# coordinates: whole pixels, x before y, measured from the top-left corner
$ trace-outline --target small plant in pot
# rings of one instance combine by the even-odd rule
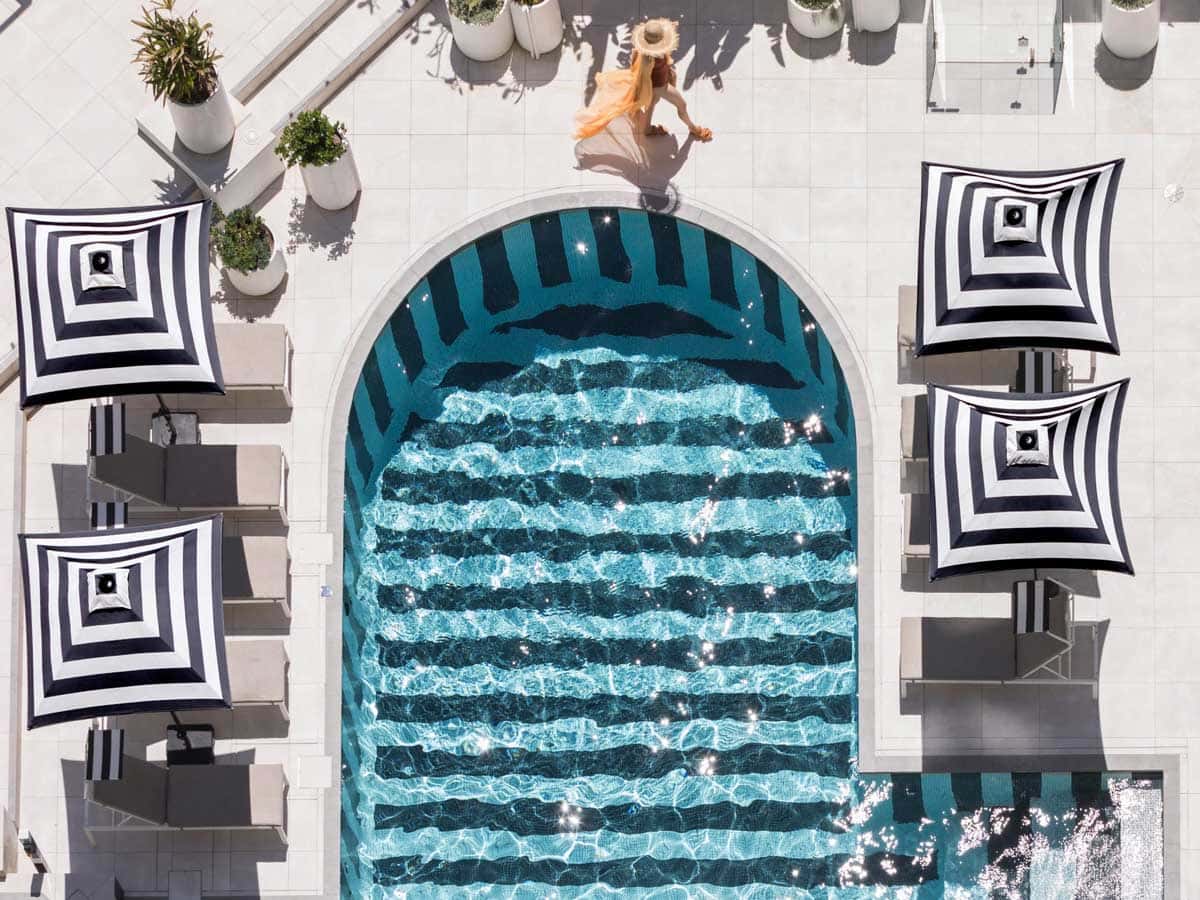
[[[284,127],[274,150],[287,166],[299,165],[307,192],[320,207],[329,210],[341,209],[352,203],[361,186],[352,152],[345,135],[345,125],[340,122],[333,122],[321,110],[308,110],[300,113]]]
[[[261,296],[272,292],[278,287],[287,271],[283,253],[276,245],[273,234],[261,217],[249,207],[242,207],[225,216],[218,208],[214,214],[210,232],[211,244],[221,262],[230,281],[240,293],[251,296]]]
[[[841,29],[844,22],[844,8],[841,0],[788,0],[788,14],[791,25],[799,34],[812,39],[821,39],[829,37]]]
[[[1102,0],[1102,41],[1115,56],[1128,59],[1140,58],[1153,50],[1158,42],[1161,13],[1161,0]]]
[[[517,43],[535,58],[555,50],[562,42],[564,23],[559,0],[513,0],[511,11]]]
[[[509,10],[510,0],[447,0],[455,46],[469,59],[482,62],[497,59],[509,51],[514,40],[513,20]]]
[[[201,23],[193,12],[184,19],[174,15],[174,0],[158,0],[152,7],[142,9],[142,18],[132,21],[141,31],[134,41],[138,49],[133,59],[140,65],[140,75],[152,91],[155,99],[163,101],[169,110],[179,139],[189,149],[198,153],[213,153],[227,145],[233,137],[235,125],[232,109],[216,69],[216,62],[222,57],[212,46],[211,23]]]

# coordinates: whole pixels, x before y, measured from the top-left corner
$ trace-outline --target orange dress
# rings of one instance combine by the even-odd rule
[[[649,108],[653,100],[654,89],[669,83],[671,66],[669,58],[660,57],[652,61],[635,52],[629,69],[610,70],[599,73],[596,80],[596,91],[591,103],[576,114],[575,139],[580,140],[595,136],[606,129],[617,118],[643,112]],[[659,78],[665,79],[658,85]]]

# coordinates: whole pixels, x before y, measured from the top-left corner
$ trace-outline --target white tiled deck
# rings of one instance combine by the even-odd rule
[[[497,65],[466,64],[445,36],[439,0],[329,106],[349,126],[365,189],[355,207],[331,214],[305,203],[299,178],[291,174],[260,200],[277,236],[288,238],[290,276],[279,298],[240,299],[219,281],[215,316],[287,323],[296,344],[294,410],[290,413],[223,402],[202,410],[205,441],[278,441],[290,454],[294,616],[288,635],[292,658],[292,728],[277,737],[236,713],[224,722],[221,749],[287,763],[293,788],[289,850],[236,835],[123,837],[89,848],[78,829],[82,726],[60,726],[24,736],[19,817],[48,852],[52,872],[117,873],[129,891],[165,889],[172,871],[201,871],[206,892],[319,893],[325,824],[339,810],[320,808],[320,786],[329,776],[324,735],[325,689],[340,673],[324,670],[325,622],[321,593],[330,532],[342,523],[325,508],[326,422],[338,358],[380,289],[413,252],[482,209],[549,187],[623,183],[619,176],[578,169],[568,130],[592,72],[616,64],[624,23],[641,14],[682,16],[681,81],[697,119],[718,132],[712,145],[684,144],[677,128],[634,179],[673,189],[745,222],[789,252],[839,308],[862,354],[875,402],[875,470],[876,526],[874,655],[876,744],[881,759],[977,752],[1179,754],[1183,897],[1200,897],[1200,766],[1189,763],[1200,750],[1200,558],[1192,542],[1200,527],[1200,191],[1200,18],[1194,0],[1167,0],[1161,42],[1152,65],[1118,63],[1097,47],[1099,27],[1092,0],[1067,0],[1068,65],[1055,114],[924,114],[925,29],[914,1],[892,35],[851,35],[819,47],[782,31],[783,0],[562,0],[574,17],[564,52],[535,61],[519,53]],[[899,369],[895,342],[897,285],[914,283],[919,162],[924,158],[1011,168],[1067,165],[1125,156],[1111,268],[1123,355],[1095,360],[1097,380],[1133,376],[1121,447],[1124,512],[1138,576],[1069,580],[1082,590],[1079,617],[1107,620],[1098,706],[1080,689],[1070,700],[1032,689],[930,691],[901,708],[895,681],[898,621],[901,615],[1007,613],[1007,579],[972,577],[935,591],[900,573],[898,399],[928,376],[970,382],[969,369],[906,372]],[[127,57],[137,0],[0,0],[0,106],[7,114],[0,146],[0,203],[86,206],[154,202],[181,184],[169,166],[134,133],[133,118],[146,100]],[[83,405],[45,408],[28,421],[24,524],[38,529],[76,523],[86,436]],[[200,5],[233,61],[276,5],[268,0],[211,0]],[[999,15],[1037,0],[953,2]],[[0,346],[11,338],[11,303],[0,303]],[[9,422],[16,392],[0,394],[0,423]],[[0,485],[11,484],[12,456],[0,451]],[[1186,188],[1178,204],[1162,198],[1168,182]],[[1093,360],[1075,353],[1076,374],[1087,378]],[[29,890],[25,874],[8,880],[2,890]],[[11,551],[0,556],[0,578],[11,574]],[[5,297],[10,293],[8,262],[0,261]],[[13,547],[5,517],[0,542]]]

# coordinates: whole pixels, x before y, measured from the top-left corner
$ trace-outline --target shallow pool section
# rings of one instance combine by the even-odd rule
[[[857,774],[855,442],[848,391],[830,346],[800,300],[765,267],[718,235],[665,216],[595,208],[540,216],[481,238],[430,272],[392,318],[368,358],[351,417],[347,442],[342,867],[344,897],[638,896],[705,897],[1145,897],[1161,893],[1161,782],[1143,774],[867,776]]]

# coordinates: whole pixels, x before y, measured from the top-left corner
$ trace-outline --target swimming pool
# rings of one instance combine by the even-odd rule
[[[1118,884],[1155,860],[1145,851],[1124,860],[1113,848],[1157,844],[1161,884],[1161,783],[1133,774],[860,777],[857,772],[855,435],[849,391],[829,343],[805,306],[769,269],[722,236],[668,216],[618,209],[581,209],[537,216],[482,237],[433,268],[389,321],[366,360],[347,432],[344,618],[342,877],[344,896],[823,896],[987,897],[994,889],[1041,897],[1070,897],[1076,883]]]

